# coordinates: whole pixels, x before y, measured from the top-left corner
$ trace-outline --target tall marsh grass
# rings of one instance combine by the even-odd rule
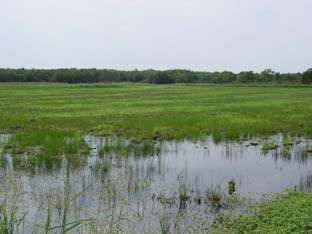
[[[86,145],[83,141],[81,136],[78,132],[74,131],[66,131],[60,130],[54,129],[56,130],[38,130],[26,131],[18,132],[14,133],[5,146],[5,149],[9,151],[14,154],[25,153],[35,153],[39,152],[50,156],[54,156],[64,154],[77,154],[83,149],[87,149]]]

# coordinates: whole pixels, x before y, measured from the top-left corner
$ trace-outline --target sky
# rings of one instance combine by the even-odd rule
[[[312,0],[0,0],[0,67],[21,68],[67,68],[71,67],[84,68],[111,68],[124,70],[143,69],[171,69],[176,68],[205,71],[222,71],[226,70],[236,72],[247,70],[261,71],[268,68],[281,72],[300,72],[312,67]]]

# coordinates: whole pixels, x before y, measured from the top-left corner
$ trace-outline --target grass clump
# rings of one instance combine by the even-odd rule
[[[124,140],[121,138],[107,138],[104,142],[102,146],[99,150],[99,156],[110,155],[112,154],[120,156],[131,156],[129,155],[138,156],[148,156],[159,155],[161,152],[162,148],[161,143],[150,140],[144,140],[140,141],[134,140]]]
[[[218,187],[214,187],[209,189],[208,190],[206,194],[206,202],[212,206],[215,207],[221,207],[223,202],[222,199],[224,198],[224,194],[221,193],[221,189]]]
[[[277,144],[273,142],[264,142],[262,145],[262,150],[265,152],[272,150],[274,150],[278,148],[279,147],[278,144]]]
[[[72,154],[77,154],[83,151],[89,149],[85,143],[82,139],[79,133],[75,131],[51,130],[33,130],[31,131],[26,131],[18,132],[14,133],[5,146],[5,150],[13,154],[24,154],[22,153],[31,154],[36,154],[34,155],[42,154],[51,156],[55,156],[63,154],[67,155]]]
[[[241,215],[234,217],[228,217],[222,220],[222,222],[215,222],[212,226],[212,233],[232,233],[236,234],[243,233],[278,233],[282,234],[287,233],[312,233],[312,193],[289,192],[286,194],[280,195],[272,201],[269,201],[259,205],[255,206],[251,215]]]
[[[17,215],[17,208],[15,207],[11,208],[11,209],[6,206],[6,204],[0,204],[0,233],[3,234],[13,234],[15,231],[22,223],[25,220],[26,212],[23,216],[19,217]]]
[[[15,165],[24,168],[34,168],[37,166],[44,166],[48,169],[52,169],[56,166],[61,164],[61,156],[64,156],[73,163],[70,165],[76,166],[81,162],[82,158],[78,156],[89,152],[89,148],[77,131],[67,131],[54,129],[54,130],[48,129],[50,130],[42,130],[22,131],[14,133],[4,146],[4,150],[14,155],[22,154],[27,156],[18,160],[13,160],[19,164]]]
[[[160,233],[163,234],[170,234],[170,218],[168,214],[164,211],[163,211],[159,218],[160,228]]]
[[[236,184],[234,180],[232,180],[228,182],[228,191],[229,195],[231,195],[235,193],[236,189]]]
[[[287,136],[283,138],[283,146],[290,146],[294,145],[295,142],[289,137]]]
[[[181,202],[185,202],[189,199],[188,190],[188,189],[187,185],[183,183],[183,184],[180,185],[178,190],[179,194],[180,203]]]

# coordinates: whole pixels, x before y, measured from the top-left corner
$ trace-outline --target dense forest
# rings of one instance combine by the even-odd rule
[[[141,71],[137,70],[129,71],[123,71],[104,69],[77,69],[73,68],[69,69],[8,69],[0,69],[0,82],[54,82],[77,83],[117,82],[141,82],[162,84],[171,83],[237,83],[251,83],[255,82],[260,83],[300,83],[307,84],[312,83],[312,68],[302,73],[279,73],[269,69],[264,70],[260,73],[256,73],[252,71],[244,71],[236,74],[228,71],[218,72],[203,72],[183,70],[168,70],[164,71],[150,70],[145,70]]]

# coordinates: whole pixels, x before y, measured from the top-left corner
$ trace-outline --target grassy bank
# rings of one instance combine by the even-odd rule
[[[122,84],[90,85],[40,84],[0,84],[0,130],[7,131],[42,129],[53,129],[74,130],[104,135],[117,135],[130,138],[167,139],[196,138],[212,132],[216,138],[235,138],[242,135],[264,135],[279,132],[312,136],[312,120],[312,89],[308,87],[249,87],[197,85],[170,85]]]
[[[293,233],[312,233],[312,194],[310,193],[289,192],[285,195],[281,195],[272,201],[264,203],[255,207],[252,214],[248,216],[231,217],[224,219],[217,219],[220,221],[214,224],[212,232],[215,233],[272,233],[280,234]]]

